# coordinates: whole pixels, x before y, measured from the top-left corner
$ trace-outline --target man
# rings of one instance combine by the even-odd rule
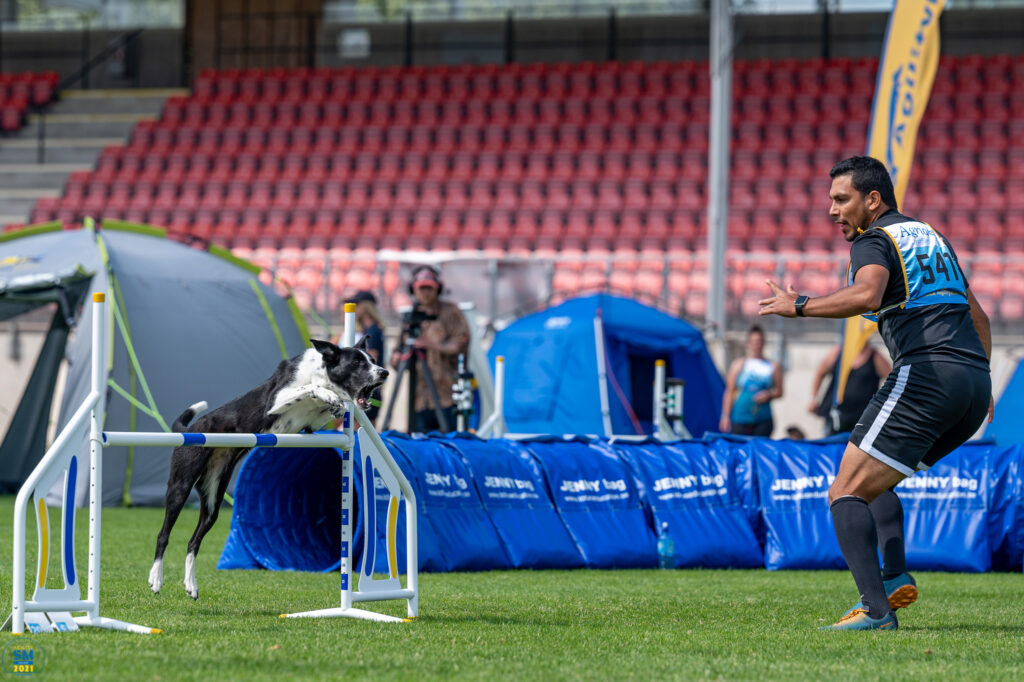
[[[763,329],[755,324],[748,331],[745,357],[736,359],[731,363],[727,376],[720,422],[721,432],[741,435],[771,437],[774,427],[770,401],[780,398],[783,394],[782,366],[764,357],[765,339]]]
[[[893,369],[853,429],[828,496],[838,543],[861,595],[861,601],[828,630],[896,630],[895,609],[910,605],[918,596],[915,580],[906,572],[903,532],[903,509],[892,487],[919,469],[926,469],[975,434],[987,414],[992,421],[989,320],[971,291],[948,241],[932,228],[899,213],[890,176],[882,163],[870,157],[851,157],[831,169],[830,214],[852,246],[846,287],[826,296],[811,298],[767,281],[774,295],[760,301],[762,316],[843,318],[860,314],[878,322],[880,334],[893,359]],[[884,575],[880,573],[876,545],[882,549]]]
[[[419,266],[413,271],[410,291],[416,300],[416,308],[428,318],[419,323],[419,334],[413,341],[413,350],[417,355],[417,380],[415,390],[413,431],[454,430],[456,423],[455,407],[451,390],[458,377],[458,355],[467,352],[470,333],[466,320],[456,304],[438,299],[443,287],[438,271],[430,266]],[[446,423],[439,422],[426,376],[428,371],[438,394],[438,401]],[[405,348],[410,329],[406,324],[399,339],[398,348]],[[396,368],[404,358],[397,350],[392,356],[391,362]]]
[[[808,408],[810,412],[825,418],[825,436],[850,432],[853,428],[884,378],[890,373],[892,366],[884,356],[868,343],[852,362],[846,384],[842,403],[833,404],[841,345],[835,345],[819,365],[812,381],[812,401]],[[828,385],[824,396],[819,403],[818,398],[823,382],[828,376]]]

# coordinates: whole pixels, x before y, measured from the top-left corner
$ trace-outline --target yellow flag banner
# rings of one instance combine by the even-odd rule
[[[917,133],[927,105],[940,56],[939,17],[945,5],[945,0],[896,0],[888,25],[879,66],[867,144],[867,154],[883,162],[889,170],[894,185],[897,202],[901,204],[905,195],[914,155]],[[842,402],[851,365],[876,329],[876,324],[860,317],[845,320],[836,389],[835,404]]]

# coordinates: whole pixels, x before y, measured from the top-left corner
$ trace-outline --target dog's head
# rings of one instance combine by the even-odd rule
[[[329,379],[345,396],[354,401],[364,410],[369,409],[371,392],[383,384],[389,374],[388,370],[375,364],[366,350],[367,337],[364,336],[354,347],[340,347],[327,341],[312,339],[312,345],[323,356],[324,368]]]

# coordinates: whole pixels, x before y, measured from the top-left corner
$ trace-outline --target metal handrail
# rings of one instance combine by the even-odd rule
[[[119,50],[126,47],[144,31],[143,27],[120,35],[111,40],[104,49],[91,58],[87,60],[76,70],[59,81],[54,91],[58,93],[87,76],[94,69],[104,63]],[[45,150],[46,144],[45,105],[30,104],[29,110],[38,117],[37,154],[37,164],[45,164]]]

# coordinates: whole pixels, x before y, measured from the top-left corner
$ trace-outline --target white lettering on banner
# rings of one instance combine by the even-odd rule
[[[630,497],[627,491],[622,493],[608,493],[601,495],[572,495],[563,497],[565,502],[576,502],[580,503],[589,502],[607,502],[617,500],[626,500]]]
[[[595,480],[584,480],[564,480],[559,490],[566,493],[591,492],[600,492],[602,485],[607,490],[623,492],[628,491],[625,479],[611,480],[607,479]]]
[[[927,490],[946,489],[963,490],[975,492],[979,489],[979,480],[972,478],[963,478],[955,476],[938,476],[923,474],[905,479],[896,487],[908,490]]]
[[[725,477],[721,474],[717,474],[713,476],[705,475],[689,475],[681,477],[665,477],[655,480],[653,487],[653,492],[659,492],[676,489],[685,490],[697,486],[706,487],[725,488]],[[713,493],[715,494],[725,494],[724,493]]]
[[[799,477],[790,479],[784,478],[775,479],[770,489],[772,492],[779,491],[799,491],[811,488],[821,488],[831,484],[834,479],[834,476],[819,475],[815,476]]]
[[[600,492],[600,480],[578,480],[574,481],[568,480],[564,480],[559,491],[568,493],[587,492]]]
[[[425,480],[427,485],[442,486],[450,486],[450,476],[445,474],[441,474],[430,472],[425,472]]]
[[[453,483],[457,487],[462,490],[468,489],[468,483],[464,478],[451,474],[442,474],[431,472],[425,472],[425,482],[430,486],[438,486],[451,487]]]
[[[516,479],[511,477],[485,476],[484,482],[484,486],[488,488],[498,488],[528,490],[532,491],[535,490],[533,481],[528,480]]]

